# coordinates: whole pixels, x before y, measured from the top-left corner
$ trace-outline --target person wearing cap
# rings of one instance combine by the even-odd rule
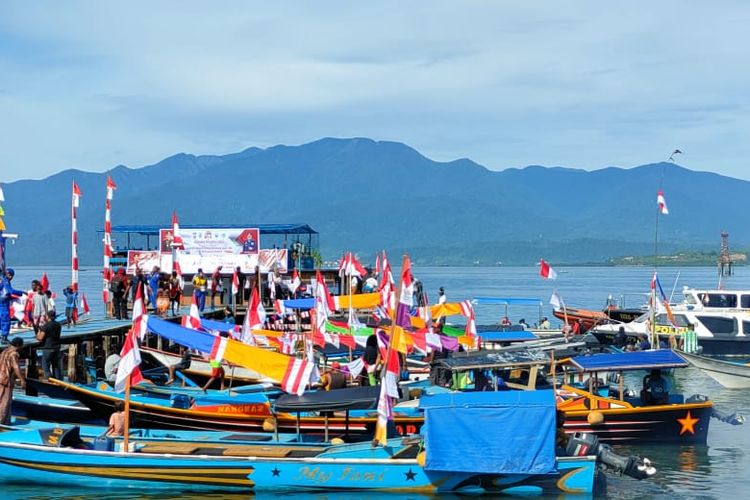
[[[11,283],[15,273],[12,268],[8,268],[2,277],[0,275],[0,342],[7,345],[9,336],[12,315],[10,309],[12,301],[17,298],[25,294],[25,292],[19,291],[13,288]]]
[[[205,303],[207,288],[207,280],[203,272],[202,268],[199,268],[196,275],[193,278],[192,282],[194,289],[194,293],[199,311],[202,313],[205,307]]]
[[[327,391],[345,388],[346,386],[346,378],[341,369],[340,363],[336,361],[332,363],[330,368],[325,370],[321,376],[321,386]]]

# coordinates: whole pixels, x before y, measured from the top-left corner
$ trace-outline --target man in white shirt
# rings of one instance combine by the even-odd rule
[[[444,287],[440,287],[439,290],[438,294],[439,296],[438,300],[438,304],[444,304],[447,302],[447,298],[444,291]]]

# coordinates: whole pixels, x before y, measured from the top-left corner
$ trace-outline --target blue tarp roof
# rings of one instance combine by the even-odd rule
[[[542,304],[541,299],[535,298],[516,298],[494,297],[476,297],[472,299],[472,303],[479,305],[514,305],[537,306]]]
[[[148,317],[148,330],[156,334],[186,347],[197,350],[203,353],[211,353],[215,339],[215,336],[209,333],[202,332],[183,327],[178,324],[157,318],[153,317]]]
[[[483,342],[513,342],[524,341],[537,340],[540,338],[532,332],[520,330],[521,331],[480,331],[478,334]]]
[[[202,224],[180,225],[180,230],[201,229],[220,229],[225,228],[229,229],[258,228],[261,235],[264,234],[319,234],[307,224],[291,223],[289,224]],[[112,226],[112,233],[133,233],[147,235],[158,235],[160,229],[165,229],[171,226],[165,222],[165,224],[157,225],[120,225]],[[99,229],[98,232],[103,232],[103,229]]]
[[[611,371],[644,370],[663,368],[684,367],[688,366],[687,361],[672,350],[666,349],[659,350],[642,351],[607,354],[598,354],[587,356],[578,356],[571,358],[570,362],[580,370],[585,372],[598,371]]]
[[[208,330],[212,330],[222,332],[230,332],[234,330],[235,324],[233,321],[231,322],[220,321],[203,318],[201,318],[201,326]]]
[[[457,472],[525,474],[547,474],[555,471],[555,443],[556,407],[555,398],[551,389],[537,391],[457,392],[424,396],[420,400],[420,409],[425,410],[425,424],[421,431],[425,438],[426,470]]]

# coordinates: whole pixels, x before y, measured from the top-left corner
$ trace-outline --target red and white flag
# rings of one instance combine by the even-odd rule
[[[72,194],[72,205],[74,208],[78,208],[80,204],[80,198],[82,195],[82,193],[79,187],[75,181],[73,181]]]
[[[121,392],[125,390],[127,379],[130,378],[130,386],[135,385],[144,380],[139,367],[141,363],[141,358],[137,340],[138,335],[135,328],[131,328],[127,334],[120,354],[121,358],[118,366],[115,383],[115,390]]]
[[[82,293],[81,302],[84,314],[89,315],[90,313],[90,308],[86,298],[85,293]]]
[[[281,384],[282,389],[287,392],[292,394],[301,395],[304,393],[305,386],[309,383],[312,372],[315,366],[314,364],[301,359],[295,359],[289,363]]]
[[[659,213],[665,215],[669,214],[669,213],[663,192],[662,190],[659,190],[657,194],[657,204],[659,209]]]
[[[335,310],[335,303],[333,297],[331,296],[320,270],[319,269],[316,273],[315,308],[315,327],[320,334],[325,334],[325,323]]]
[[[143,299],[143,285],[139,282],[137,286],[135,299],[134,300],[132,312],[132,329],[138,335],[138,339],[142,341],[145,337],[147,333],[147,327],[148,317]]]
[[[476,337],[477,333],[475,314],[472,303],[467,300],[460,302],[460,307],[463,315],[467,318],[467,322],[465,328],[465,335],[474,338]]]
[[[557,272],[545,261],[542,258],[540,261],[540,274],[543,278],[555,280],[557,277]]]
[[[172,247],[178,249],[184,248],[184,242],[180,235],[180,231],[177,214],[175,210],[172,217],[173,235]]]
[[[366,275],[367,271],[358,259],[350,252],[345,252],[340,263],[339,272],[340,277],[347,276],[362,277]]]
[[[247,316],[249,317],[249,325],[251,329],[262,329],[266,320],[266,311],[260,299],[257,287],[252,289],[253,290],[247,312]]]
[[[301,280],[297,269],[294,269],[291,281],[289,285],[289,289],[293,295],[294,294],[295,294],[297,290],[300,286],[301,284]]]
[[[192,329],[197,330],[202,330],[201,319],[196,297],[197,296],[193,295],[189,312],[188,316],[183,316],[181,322],[183,327]]]
[[[231,293],[236,296],[239,292],[239,278],[236,269],[234,270],[232,277],[232,286]]]

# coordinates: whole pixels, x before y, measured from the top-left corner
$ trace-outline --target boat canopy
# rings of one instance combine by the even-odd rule
[[[328,391],[319,391],[309,392],[299,396],[288,394],[280,396],[274,403],[274,411],[279,412],[293,413],[302,412],[329,411],[376,409],[380,390],[380,386],[365,386],[339,389]]]
[[[204,318],[201,318],[201,326],[207,330],[219,332],[231,332],[235,330],[235,324],[222,321],[213,320]]]
[[[539,306],[543,304],[540,298],[514,298],[492,297],[476,297],[472,299],[472,303],[479,305],[502,305],[507,306],[511,305],[534,306]]]
[[[674,351],[666,349],[642,351],[577,356],[570,359],[570,363],[583,372],[606,371],[620,371],[645,370],[667,368],[679,368],[688,366],[688,362]]]
[[[453,371],[462,371],[478,369],[486,369],[516,367],[540,365],[549,363],[549,359],[546,353],[540,350],[521,350],[517,351],[510,351],[482,352],[479,354],[472,354],[464,356],[457,355],[444,359],[439,360],[440,364]]]
[[[420,407],[425,413],[425,423],[421,431],[425,440],[425,471],[520,474],[545,474],[555,472],[556,405],[553,390],[538,391],[457,392],[424,396],[420,399]]]
[[[496,331],[489,330],[477,332],[483,342],[494,342],[492,343],[501,342],[516,342],[538,340],[538,336],[531,332],[522,330],[516,331]]]

